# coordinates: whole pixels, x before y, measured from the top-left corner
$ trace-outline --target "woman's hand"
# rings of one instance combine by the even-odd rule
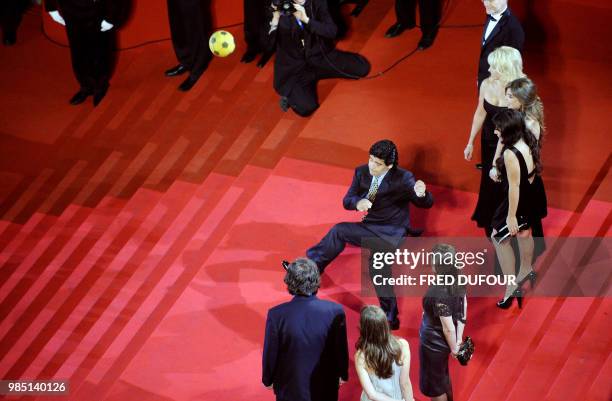
[[[515,236],[519,231],[518,222],[516,216],[509,216],[511,215],[507,216],[506,223],[508,227],[509,231],[512,236]]]
[[[496,182],[500,182],[501,181],[499,175],[497,168],[494,166],[490,169],[489,174],[490,179],[491,179]]]
[[[472,159],[473,149],[473,145],[470,143],[468,143],[465,148],[464,151],[464,156],[465,160],[469,161]]]

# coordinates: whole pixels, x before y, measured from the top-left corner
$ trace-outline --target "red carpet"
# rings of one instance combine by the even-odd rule
[[[414,210],[415,221],[430,236],[481,236],[481,232],[468,220],[476,200],[478,172],[461,157],[475,103],[475,74],[480,28],[442,29],[433,49],[414,55],[382,78],[362,82],[328,81],[319,85],[322,108],[309,120],[280,112],[272,88],[272,65],[260,70],[237,62],[242,48],[232,58],[215,60],[194,90],[186,94],[175,91],[179,81],[164,78],[161,72],[175,62],[169,42],[121,52],[109,95],[98,108],[68,106],[67,100],[76,88],[70,69],[68,51],[47,42],[41,33],[36,9],[23,20],[17,47],[0,49],[0,289],[0,376],[4,379],[69,378],[71,400],[271,400],[274,396],[260,384],[262,336],[267,308],[288,299],[278,261],[299,256],[335,222],[358,218],[340,207],[355,164],[364,163],[370,143],[385,136],[399,143],[401,164],[426,181],[437,202],[430,211]],[[612,205],[610,139],[607,128],[609,54],[601,42],[584,45],[589,34],[608,35],[612,7],[595,2],[516,2],[516,12],[531,24],[539,20],[542,41],[532,40],[525,55],[525,70],[539,84],[547,114],[548,135],[544,151],[545,180],[551,205],[544,229],[549,236],[610,236]],[[580,400],[607,401],[611,398],[612,303],[606,298],[528,298],[523,310],[499,311],[491,298],[471,298],[467,331],[477,344],[477,353],[467,368],[451,362],[453,386],[457,400]],[[413,30],[392,41],[383,38],[384,29],[394,21],[391,0],[373,1],[353,24],[351,36],[339,46],[366,54],[377,72],[410,50],[419,38]],[[359,307],[377,299],[360,297],[359,249],[349,248],[326,270],[320,296],[344,304],[348,319],[349,345],[356,342]],[[421,309],[419,298],[400,299],[402,327],[397,334],[408,339],[412,349],[411,378],[418,400],[418,331]],[[483,20],[480,2],[452,1],[445,25],[476,24]],[[341,388],[341,400],[357,400],[361,391],[353,370],[350,382]],[[542,272],[553,271],[553,252],[540,259]],[[536,25],[528,25],[526,34],[537,35]],[[244,46],[237,28],[237,43]]]

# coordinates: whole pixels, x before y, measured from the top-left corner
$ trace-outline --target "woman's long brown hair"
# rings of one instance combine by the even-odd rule
[[[393,372],[393,361],[401,366],[401,350],[399,342],[391,333],[385,314],[379,306],[368,305],[363,307],[361,311],[360,322],[360,336],[356,344],[356,348],[360,350],[365,360],[366,366],[374,371],[377,376],[381,378],[388,378],[392,376]]]

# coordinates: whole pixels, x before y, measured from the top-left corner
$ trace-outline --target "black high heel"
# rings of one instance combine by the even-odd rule
[[[523,287],[522,286],[528,279],[530,283],[530,288],[533,289],[535,285],[537,278],[537,273],[533,270],[524,277],[518,284],[519,287]]]
[[[518,288],[514,290],[512,294],[507,298],[501,300],[497,302],[496,306],[502,309],[506,309],[510,308],[515,297],[517,300],[518,305],[519,309],[522,309],[522,300],[523,302],[522,294],[523,296],[522,291],[520,287],[518,287]]]

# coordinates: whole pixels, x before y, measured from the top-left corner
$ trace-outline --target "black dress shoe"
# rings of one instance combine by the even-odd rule
[[[102,100],[105,96],[109,87],[108,83],[101,88],[95,91],[93,95],[93,104],[95,108]]]
[[[291,263],[286,260],[283,260],[282,263],[282,267],[287,271],[289,267],[290,264]]]
[[[82,103],[86,100],[88,96],[92,95],[92,92],[88,90],[84,89],[80,89],[70,100],[69,103],[72,105],[78,105]]]
[[[187,72],[187,68],[181,64],[178,65],[165,71],[165,76],[170,77],[181,75]]]
[[[15,44],[16,42],[16,32],[7,32],[4,34],[3,43],[6,46],[11,46]]]
[[[393,330],[398,330],[400,326],[400,320],[397,318],[396,318],[392,321],[388,321],[390,329]]]
[[[423,35],[418,44],[418,49],[420,50],[424,50],[432,46],[434,42],[435,38],[435,35]]]
[[[359,1],[355,7],[351,12],[350,15],[354,17],[358,17],[361,13],[367,4],[368,4],[369,0],[361,0],[363,1]]]
[[[389,28],[385,33],[385,37],[390,38],[396,37],[406,30],[409,30],[415,27],[415,25],[408,26],[397,22]]]
[[[189,77],[179,85],[178,89],[184,92],[188,91],[195,85],[199,78],[199,76],[197,76],[189,75]]]
[[[257,56],[258,52],[250,50],[247,50],[243,55],[240,61],[242,63],[249,63],[255,60],[256,56]]]
[[[272,52],[264,52],[261,57],[257,63],[257,67],[259,68],[263,68],[268,61],[269,61],[273,54]]]

